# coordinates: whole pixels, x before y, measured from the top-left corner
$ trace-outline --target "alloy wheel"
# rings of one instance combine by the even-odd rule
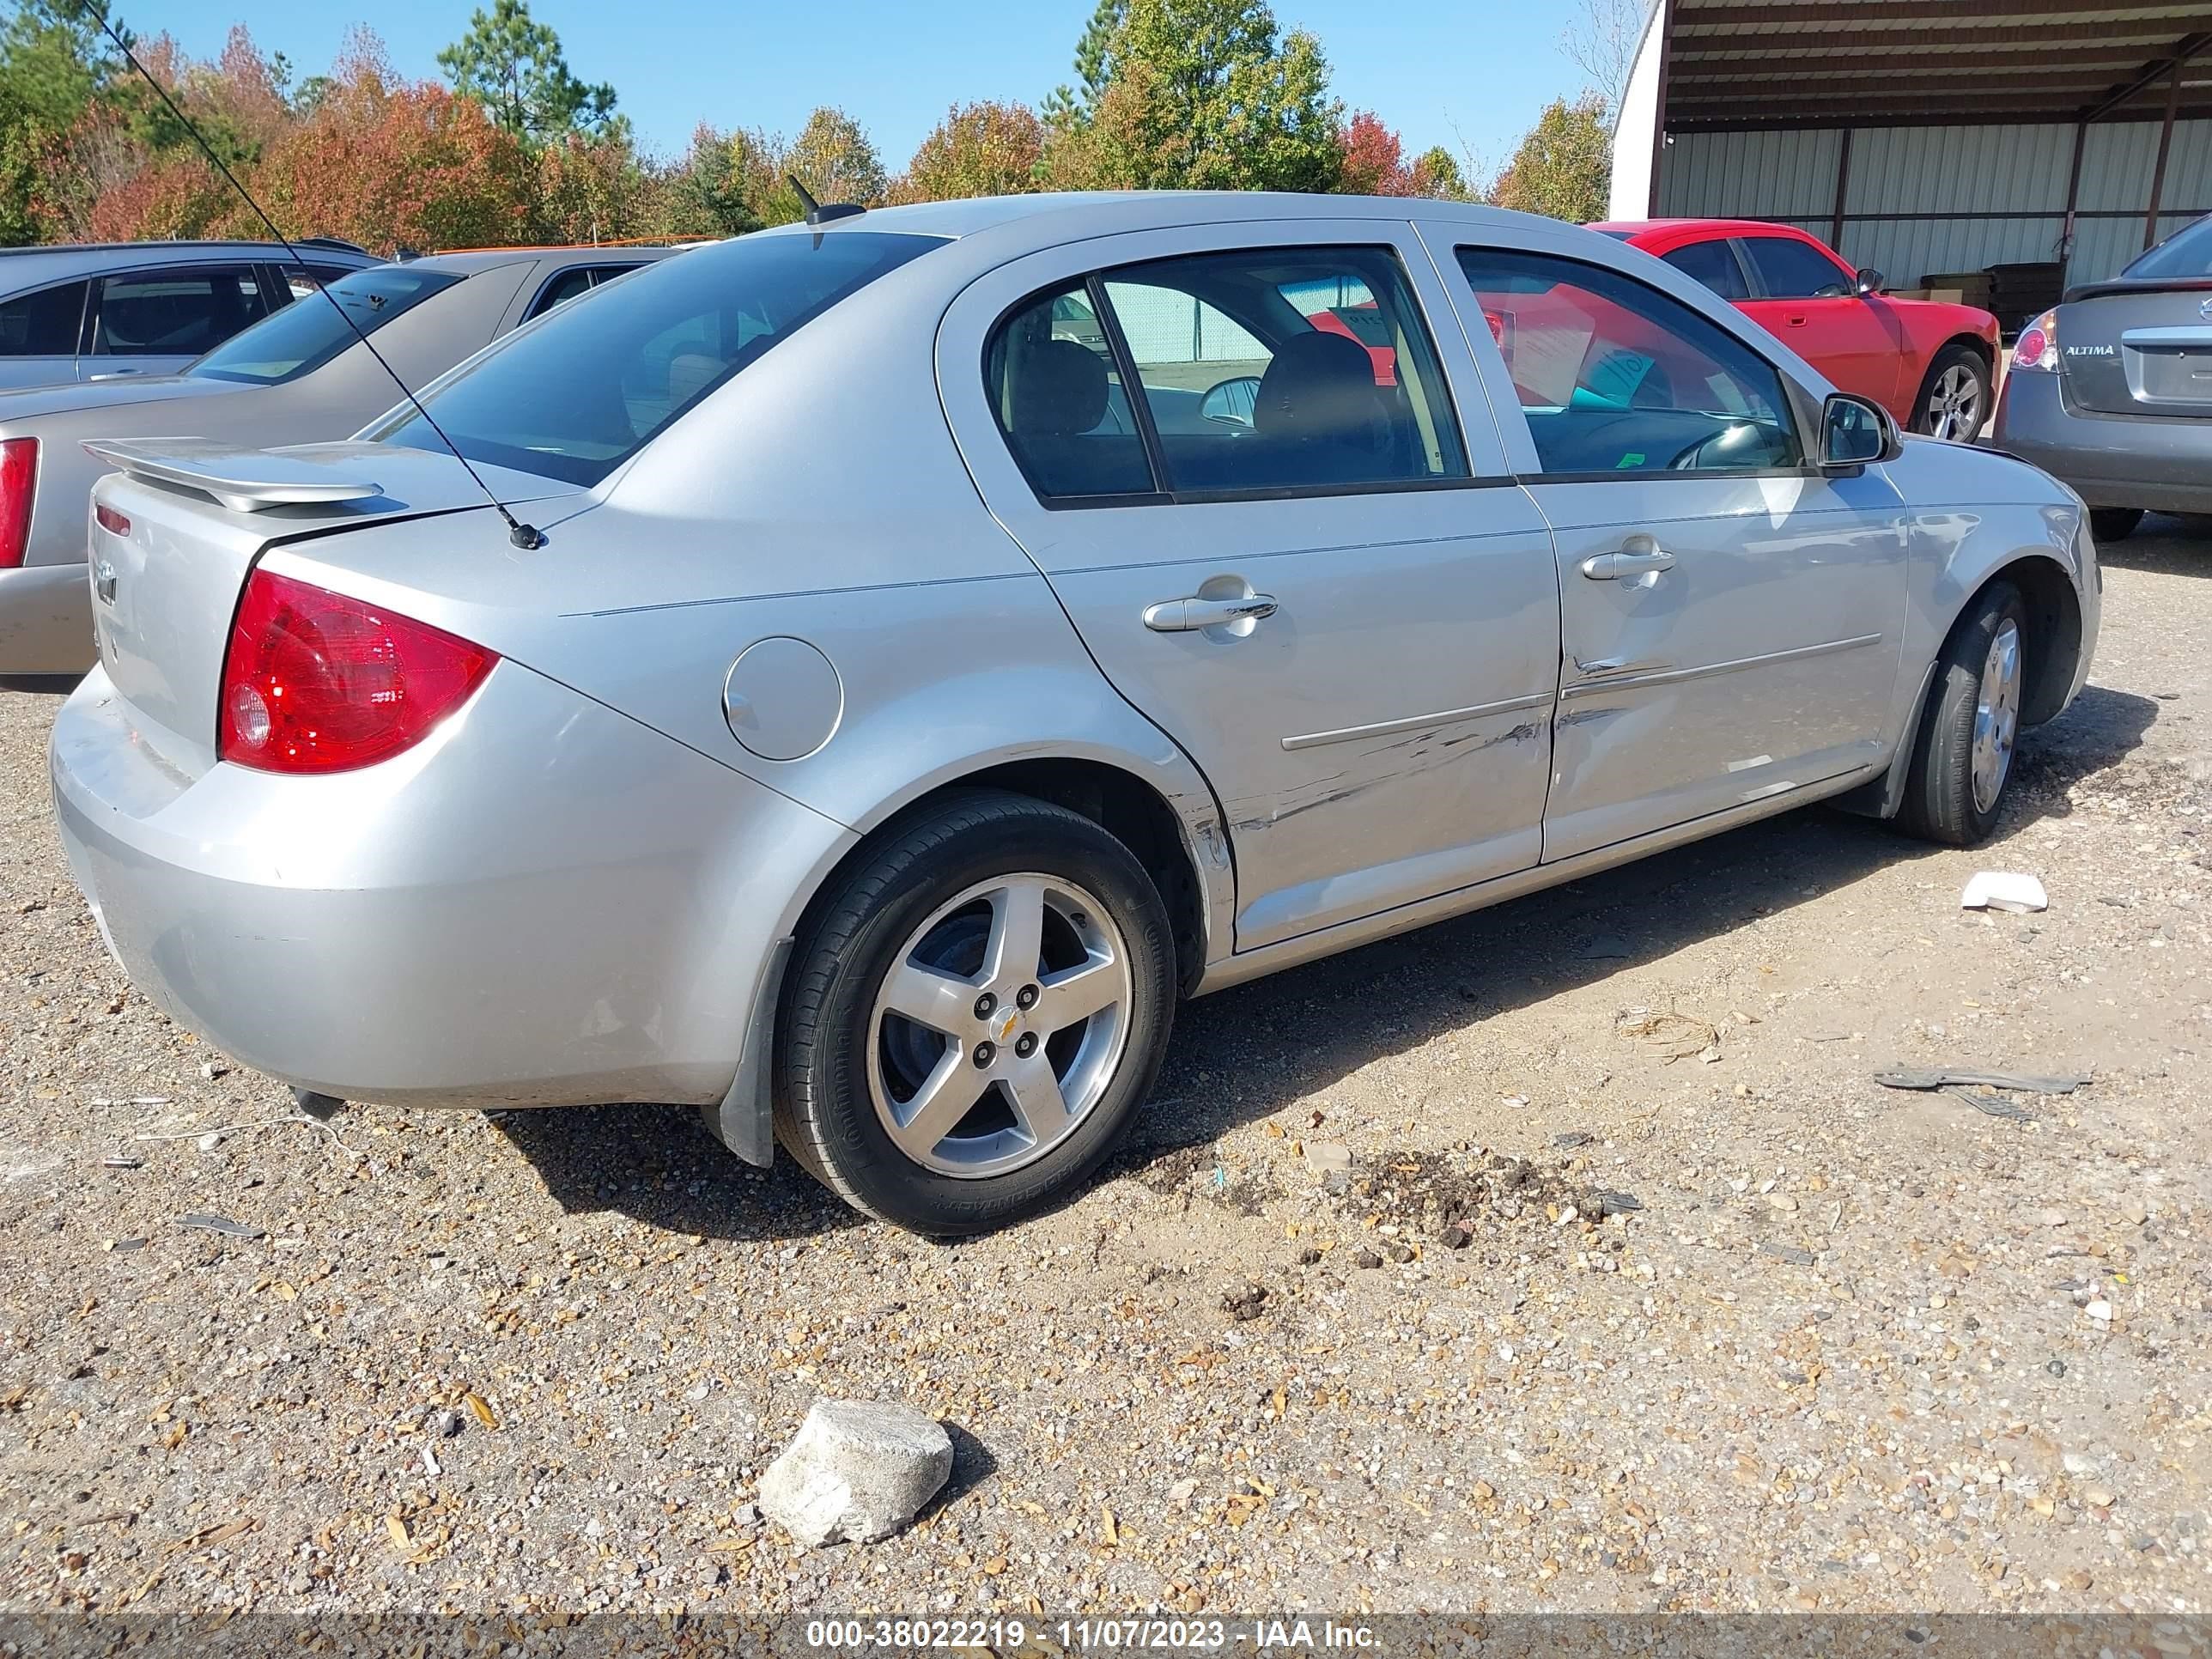
[[[1971,753],[1971,773],[1974,805],[1980,813],[1992,811],[2005,785],[2012,760],[2021,698],[2022,659],[2021,634],[2017,624],[2008,619],[1992,639],[1981,673],[1976,703]]]
[[[1062,878],[1032,872],[997,877],[970,887],[933,911],[904,941],[879,988],[868,1029],[867,1077],[873,1105],[884,1130],[905,1157],[940,1174],[977,1178],[1005,1175],[1041,1158],[1079,1127],[1106,1093],[1125,1048],[1132,997],[1128,951],[1119,929],[1097,897]]]
[[[1979,433],[1982,423],[1982,393],[1979,380],[1971,368],[1963,363],[1954,363],[1939,376],[1930,392],[1926,410],[1929,434],[1936,438],[1956,441],[1972,441]]]

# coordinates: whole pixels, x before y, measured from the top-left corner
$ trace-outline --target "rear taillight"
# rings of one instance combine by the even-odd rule
[[[266,772],[327,774],[369,765],[409,748],[466,701],[498,659],[495,653],[425,623],[294,579],[257,569],[249,578],[231,631],[221,684],[218,752],[222,760]]]
[[[116,509],[104,503],[95,503],[94,520],[100,529],[118,537],[127,537],[131,529],[131,522],[129,518]]]
[[[24,562],[30,529],[39,455],[39,440],[29,436],[0,441],[0,568],[18,568]]]
[[[2058,369],[2057,312],[2052,309],[2029,324],[2016,338],[2009,367],[2015,371],[2054,372]]]

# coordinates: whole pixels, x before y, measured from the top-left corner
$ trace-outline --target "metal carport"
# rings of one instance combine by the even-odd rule
[[[1917,288],[1926,275],[2007,269],[2034,286],[2100,279],[2212,206],[2212,4],[2141,0],[1653,0],[1614,134],[1610,217],[1722,216],[1785,221],[1826,239],[1855,264],[1880,268],[1895,288]]]

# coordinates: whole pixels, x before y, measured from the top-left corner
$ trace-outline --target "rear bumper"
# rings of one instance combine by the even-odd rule
[[[720,1101],[738,1066],[754,993],[806,870],[852,839],[839,825],[514,663],[501,663],[469,706],[416,748],[378,766],[325,778],[279,778],[220,763],[191,778],[140,739],[104,671],[94,670],[58,712],[49,753],[57,814],[70,860],[112,949],[145,996],[242,1062],[297,1086],[353,1100],[434,1105],[532,1106],[638,1100],[700,1104]]]
[[[96,662],[88,573],[84,563],[79,562],[0,570],[0,676],[71,675],[86,672]]]
[[[1998,404],[1992,442],[2065,481],[2093,507],[2139,507],[2172,512],[2212,512],[2212,419],[2097,414],[2077,409],[2066,398],[2063,374],[2016,373],[2007,376]]]

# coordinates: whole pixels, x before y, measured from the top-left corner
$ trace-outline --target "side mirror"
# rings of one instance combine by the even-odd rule
[[[1881,292],[1885,283],[1884,274],[1876,269],[1869,267],[1859,269],[1856,274],[1856,291],[1859,297],[1865,298],[1874,297]]]
[[[1826,470],[1844,471],[1895,459],[1903,448],[1894,422],[1887,411],[1868,399],[1838,392],[1827,398],[1822,413],[1820,465]]]

